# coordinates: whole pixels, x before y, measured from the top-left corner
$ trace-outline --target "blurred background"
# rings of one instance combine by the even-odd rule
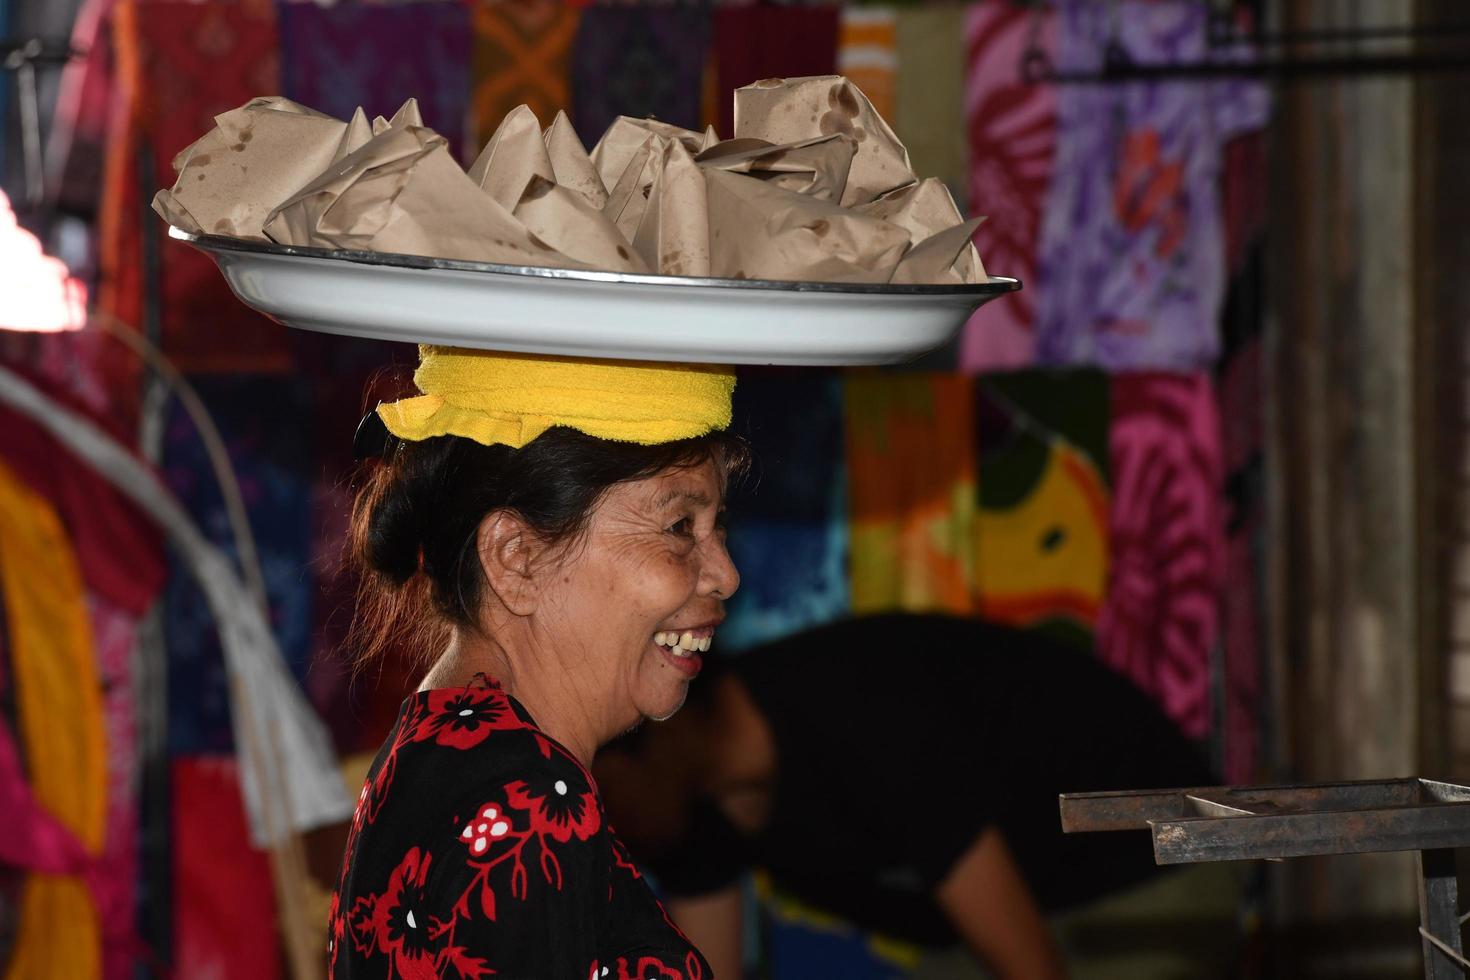
[[[761,460],[762,480],[732,504],[732,551],[745,579],[720,642],[728,654],[859,612],[938,610],[1050,633],[1091,652],[1146,692],[1231,784],[1407,777],[1470,781],[1470,348],[1470,12],[1453,0],[1103,0],[847,3],[277,2],[262,0],[0,0],[0,366],[0,391],[22,379],[129,450],[181,507],[141,504],[115,485],[126,466],[87,455],[4,400],[0,413],[0,959],[11,977],[288,977],[321,938],[343,835],[331,805],[253,833],[240,777],[296,765],[290,752],[242,751],[242,714],[275,668],[303,727],[330,734],[330,764],[355,788],[414,678],[406,658],[355,673],[342,653],[352,587],[338,576],[358,418],[414,365],[412,348],[288,331],[243,307],[208,259],[172,239],[147,202],[175,179],[170,161],[227,109],[276,93],[336,116],[390,114],[409,96],[468,163],[507,111],[526,102],[545,124],[563,107],[589,147],[619,113],[731,133],[731,89],[764,77],[846,73],[908,146],[917,174],[943,177],[966,212],[987,217],[975,240],[989,272],[1023,279],[1025,291],[985,306],[951,346],[903,368],[855,371],[743,370],[735,414]],[[1421,975],[1414,855],[1401,853],[1197,867],[1099,902],[1054,923],[1077,977],[1408,977]],[[756,876],[749,882],[753,974],[772,978],[982,976],[806,905]],[[264,611],[270,632],[248,655],[221,634],[232,604]]]

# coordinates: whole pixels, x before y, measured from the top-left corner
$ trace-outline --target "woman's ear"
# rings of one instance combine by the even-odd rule
[[[486,515],[478,525],[476,541],[477,555],[488,585],[505,608],[514,615],[529,616],[535,609],[539,584],[535,571],[545,545],[531,527],[509,510],[497,510]]]

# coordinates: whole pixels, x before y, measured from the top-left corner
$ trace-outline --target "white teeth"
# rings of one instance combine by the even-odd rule
[[[675,631],[659,632],[654,635],[655,644],[668,648],[670,652],[677,656],[687,656],[693,652],[706,652],[711,648],[712,637],[695,637],[692,632],[688,631],[681,633]]]

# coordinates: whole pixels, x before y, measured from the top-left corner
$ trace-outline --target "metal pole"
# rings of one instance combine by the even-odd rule
[[[1442,848],[1417,851],[1418,879],[1418,895],[1424,963],[1425,980],[1466,980],[1458,903],[1458,887],[1455,854],[1454,849]]]

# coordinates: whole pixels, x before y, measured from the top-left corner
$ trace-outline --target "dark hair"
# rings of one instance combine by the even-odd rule
[[[549,544],[572,542],[585,528],[595,507],[610,488],[673,468],[695,467],[714,459],[731,479],[742,475],[749,463],[749,448],[742,438],[724,432],[653,446],[602,440],[565,427],[553,427],[520,449],[483,445],[463,437],[442,436],[416,442],[388,439],[381,457],[368,463],[355,497],[347,558],[359,577],[358,600],[351,645],[363,663],[405,639],[429,657],[448,626],[476,629],[486,581],[473,547],[479,524],[488,513],[503,509],[514,512]]]

